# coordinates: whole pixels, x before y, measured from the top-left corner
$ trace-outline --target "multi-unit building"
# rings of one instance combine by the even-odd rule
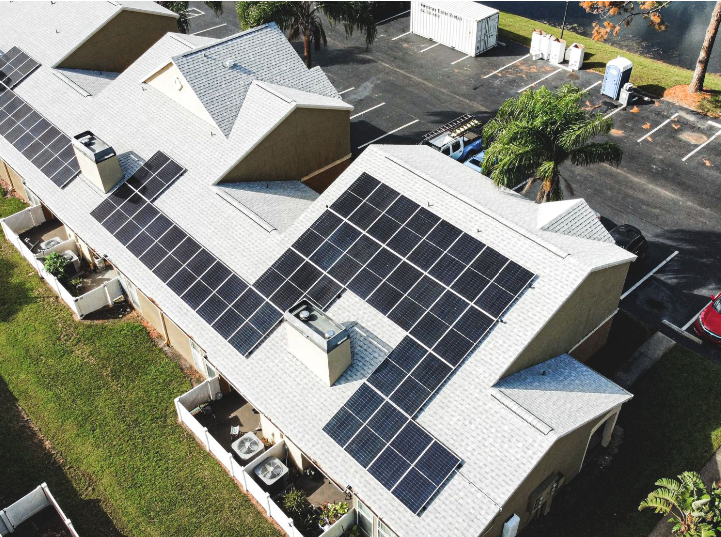
[[[555,493],[579,472],[589,451],[609,443],[619,411],[631,395],[582,363],[605,342],[632,256],[616,245],[583,199],[536,205],[426,146],[370,146],[350,163],[350,110],[320,68],[308,69],[273,23],[220,40],[173,33],[175,17],[152,2],[32,3],[0,5],[0,43],[5,85],[0,88],[0,177],[35,208],[2,226],[30,260],[36,254],[35,225],[43,223],[41,238],[56,232],[89,270],[110,266],[133,306],[209,381],[176,401],[180,418],[249,493],[263,485],[251,471],[273,454],[300,479],[314,474],[352,506],[350,517],[369,536],[437,535],[507,537],[550,508]],[[234,456],[229,434],[252,433],[265,439],[269,451],[249,464]],[[253,409],[235,421],[209,427],[202,407],[231,401]],[[280,516],[270,496],[264,508],[290,533],[299,531]]]

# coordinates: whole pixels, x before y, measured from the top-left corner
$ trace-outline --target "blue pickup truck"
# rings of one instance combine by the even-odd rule
[[[481,134],[481,124],[479,120],[470,114],[464,114],[458,118],[424,135],[420,144],[429,146],[454,159],[464,163],[471,158],[479,154],[483,149],[483,142]]]

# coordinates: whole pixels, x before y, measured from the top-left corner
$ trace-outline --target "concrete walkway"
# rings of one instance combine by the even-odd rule
[[[641,346],[634,353],[614,376],[613,380],[623,388],[628,389],[665,354],[676,344],[673,340],[660,332],[657,332]]]
[[[701,470],[700,474],[708,488],[710,489],[712,483],[721,479],[721,447],[717,451]],[[671,532],[672,524],[667,521],[669,517],[664,517],[649,534],[648,537],[671,537]]]

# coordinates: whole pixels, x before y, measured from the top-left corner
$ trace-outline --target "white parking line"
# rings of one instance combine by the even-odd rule
[[[195,32],[191,35],[197,35],[201,33],[216,29],[227,25],[225,24],[221,24],[216,26]]]
[[[385,102],[384,102],[365,110],[354,115],[350,116],[350,119],[353,119],[362,115],[370,111],[378,108],[386,104]]]
[[[500,68],[495,71],[484,76],[484,78],[487,78],[501,71],[530,56],[530,54],[526,54],[526,55]]]
[[[467,55],[451,63],[451,65],[453,65],[457,63],[470,57],[472,57],[469,55]]]
[[[657,127],[653,130],[644,135],[637,140],[639,143],[660,129],[671,121],[675,119],[679,114],[678,112],[672,116],[668,119],[663,122]]]
[[[409,34],[413,32],[409,31],[405,33],[391,39],[392,40],[396,40]]]
[[[624,293],[621,295],[620,299],[622,300],[628,296],[632,292],[653,275],[661,268],[670,261],[680,252],[674,251],[673,253],[647,274],[634,285]]]
[[[604,116],[603,119],[605,119],[624,109],[626,107],[622,106],[612,111]]]
[[[361,145],[356,148],[359,149],[363,148],[384,138],[401,130],[402,129],[407,127],[418,122],[420,120],[415,120],[393,130],[375,139]]]
[[[185,12],[188,19],[191,19],[206,14],[201,10],[197,8],[193,7],[188,9]]]
[[[690,157],[700,150],[705,146],[715,139],[717,136],[721,135],[721,130],[719,130],[704,143],[691,152],[682,159],[682,162],[684,162]]]
[[[517,90],[518,94],[534,86],[543,81],[563,70],[560,68],[555,71],[547,75],[533,83],[519,90]]]
[[[341,95],[350,91],[354,90],[355,88],[356,87],[353,87],[349,88],[343,91],[339,92],[339,95]]]
[[[402,12],[385,19],[379,22],[375,23],[377,25],[381,24],[395,18],[410,12],[410,10],[409,10]]]
[[[595,87],[596,86],[602,83],[602,80],[600,80],[590,86],[584,89],[586,90],[583,91],[588,91]]]
[[[696,320],[700,315],[713,301],[709,301],[706,305],[685,324],[682,328],[682,330],[686,331]]]
[[[428,47],[418,52],[424,52],[433,48],[441,44],[439,43],[435,43],[435,44]]]
[[[721,128],[721,124],[719,124],[709,120],[708,122],[707,120],[707,124],[714,126],[714,127]]]

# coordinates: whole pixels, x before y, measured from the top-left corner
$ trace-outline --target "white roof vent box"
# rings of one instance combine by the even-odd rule
[[[72,143],[82,174],[105,193],[109,191],[123,178],[123,174],[115,150],[102,140],[89,131],[85,131],[73,137]]]
[[[288,351],[299,360],[329,386],[333,384],[352,363],[350,345],[350,340],[347,329],[332,319],[324,312],[309,301],[303,300],[285,312],[284,316],[288,340]]]
[[[254,432],[248,432],[237,439],[231,444],[231,448],[238,457],[242,465],[245,466],[260,455],[265,452],[265,448],[260,439],[256,436]]]

